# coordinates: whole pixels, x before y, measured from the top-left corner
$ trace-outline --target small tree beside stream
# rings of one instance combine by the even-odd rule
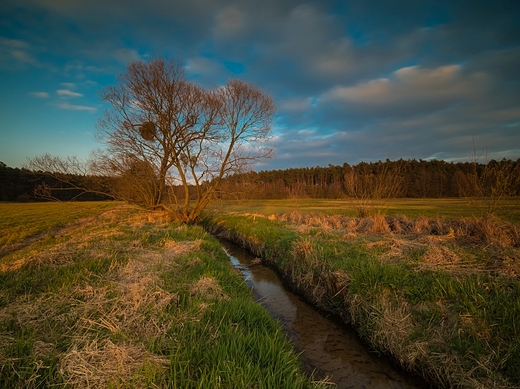
[[[388,160],[385,162],[378,162],[375,169],[370,169],[367,164],[360,163],[355,170],[351,169],[345,173],[345,194],[349,197],[354,199],[357,213],[359,217],[365,217],[385,213],[388,203],[391,199],[400,197],[404,189],[403,166],[399,161],[392,163]]]

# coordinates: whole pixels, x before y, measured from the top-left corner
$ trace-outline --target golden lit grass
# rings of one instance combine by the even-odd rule
[[[218,242],[207,235],[202,228],[169,222],[168,216],[161,212],[148,212],[129,206],[119,206],[94,217],[84,218],[62,225],[51,234],[28,238],[3,256],[0,263],[0,387],[11,388],[65,387],[78,388],[209,387],[251,387],[304,388],[317,387],[301,373],[297,357],[277,325],[253,299],[242,279],[236,275]]]
[[[221,210],[208,225],[220,234],[238,242],[276,265],[295,289],[321,308],[338,313],[346,320],[353,322],[361,335],[376,349],[391,355],[405,368],[419,373],[441,387],[496,388],[507,389],[517,387],[519,354],[518,327],[511,323],[517,323],[520,312],[518,304],[520,273],[520,252],[519,225],[494,218],[463,218],[453,219],[434,217],[381,216],[362,218],[292,210],[288,213],[264,215],[252,213],[225,215]]]
[[[115,229],[106,228],[111,224],[117,224],[116,213],[110,206],[108,211],[104,211],[102,218],[104,224],[98,224],[95,216],[81,218],[84,214],[75,214],[78,219],[63,225],[61,223],[65,218],[58,217],[51,221],[52,215],[49,215],[49,224],[53,224],[55,227],[36,235],[29,236],[15,244],[5,246],[0,249],[0,272],[14,271],[31,263],[38,265],[46,264],[61,265],[72,261],[73,257],[82,249],[88,249],[90,256],[95,256],[97,247],[101,247],[115,237],[124,233]],[[100,214],[103,208],[94,207]],[[64,204],[66,212],[68,206]],[[30,208],[25,212],[30,213]],[[31,230],[31,225],[27,228]],[[23,236],[28,234],[19,234]]]
[[[164,371],[170,363],[168,359],[154,354],[144,349],[143,345],[125,344],[115,344],[108,340],[101,340],[93,339],[90,343],[79,347],[75,345],[62,357],[59,367],[59,371],[63,376],[68,377],[66,383],[72,387],[79,388],[105,388],[111,385],[118,387],[121,381],[126,382],[132,382],[134,386],[146,387],[143,370]]]
[[[315,229],[326,232],[341,234],[342,238],[347,240],[368,238],[366,247],[372,250],[384,260],[392,260],[398,262],[415,258],[421,265],[418,269],[445,270],[455,273],[479,272],[484,271],[495,272],[515,278],[520,278],[520,226],[495,218],[483,219],[444,219],[420,217],[416,219],[411,219],[404,216],[389,216],[377,215],[365,218],[360,218],[341,216],[333,216],[315,213],[303,214],[294,211],[288,214],[270,215],[269,219],[290,223],[297,231],[305,233]]]
[[[145,220],[158,219],[153,215],[145,214],[125,216],[129,210],[124,208],[108,211],[96,219],[92,218],[70,224],[61,230],[57,242],[50,242],[44,251],[40,246],[23,248],[15,260],[3,265],[0,272],[16,271],[28,266],[54,266],[58,268],[77,260],[79,256],[113,256],[115,250],[129,258],[124,265],[114,260],[107,274],[86,283],[66,286],[56,292],[47,292],[36,296],[24,295],[0,309],[0,320],[15,318],[17,323],[26,325],[43,334],[48,325],[61,327],[60,331],[72,338],[70,347],[59,355],[59,372],[63,375],[65,383],[77,388],[102,388],[122,382],[131,382],[136,386],[145,385],[139,377],[142,370],[163,370],[169,363],[168,359],[145,350],[142,344],[132,342],[138,339],[156,339],[164,335],[171,327],[173,320],[184,320],[184,316],[165,318],[163,312],[168,305],[176,303],[178,296],[162,289],[162,282],[156,269],[168,270],[177,266],[175,258],[199,248],[200,241],[180,242],[166,239],[159,248],[143,248],[139,241],[129,243],[123,240],[119,243],[113,238],[122,235],[115,226],[122,222],[129,228],[140,227]],[[198,293],[223,295],[216,280],[202,279],[191,288]],[[48,355],[56,350],[55,345],[38,339],[34,345],[36,357]],[[125,341],[114,343],[110,337],[120,334]],[[9,334],[0,334],[3,345],[10,340]],[[14,361],[2,360],[4,366]]]
[[[100,214],[121,204],[114,202],[75,202],[73,203],[0,203],[0,256],[17,249],[24,245],[28,245],[39,239],[43,238],[47,235],[54,233],[61,227],[68,223],[75,222],[79,219],[92,217]]]
[[[209,210],[220,213],[237,213],[242,214],[247,213],[267,216],[273,214],[286,214],[295,211],[302,214],[313,213],[319,213],[329,215],[356,216],[356,200],[346,198],[344,199],[295,199],[273,200],[237,200],[219,201],[210,205]],[[463,198],[445,198],[439,199],[435,198],[415,199],[400,198],[391,200],[386,204],[388,213],[390,216],[403,215],[414,218],[423,216],[430,218],[436,217],[453,219],[457,218],[472,217],[480,214],[485,209],[476,205]],[[507,210],[507,220],[513,222],[520,222],[520,197],[504,199],[504,205]]]
[[[222,288],[216,279],[206,276],[202,276],[196,283],[192,285],[191,290],[191,294],[199,296],[204,300],[211,300],[216,299],[223,300],[227,300],[230,298],[223,292]]]

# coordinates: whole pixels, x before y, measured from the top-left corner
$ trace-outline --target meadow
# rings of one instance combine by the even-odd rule
[[[366,218],[356,218],[352,205],[342,201],[296,200],[219,202],[206,215],[205,223],[208,229],[246,247],[270,265],[276,267],[293,287],[319,308],[338,314],[347,322],[351,323],[374,350],[389,355],[406,370],[419,374],[439,387],[482,388],[520,388],[520,261],[520,226],[510,220],[518,220],[518,199],[511,200],[509,221],[495,217],[479,218],[471,207],[456,199],[400,200],[390,204],[387,215],[379,214]]]
[[[234,272],[218,241],[205,232],[202,227],[171,222],[164,213],[146,211],[119,203],[41,203],[37,204],[0,204],[0,286],[0,388],[42,388],[46,387],[95,388],[247,388],[301,388],[324,387],[324,383],[315,383],[301,372],[300,362],[277,323],[257,304],[240,276]]]
[[[116,202],[0,204],[0,387],[11,388],[69,387],[106,388],[176,387],[181,388],[226,388],[230,387],[287,388],[330,387],[325,382],[314,382],[303,374],[297,357],[275,321],[256,303],[239,275],[234,272],[218,241],[204,230],[229,238],[263,259],[264,263],[277,268],[294,289],[319,308],[334,313],[353,325],[374,352],[385,353],[405,370],[421,375],[438,387],[483,388],[519,388],[520,373],[520,239],[518,198],[511,200],[508,220],[478,217],[473,205],[458,199],[404,200],[389,203],[387,213],[365,218],[355,217],[355,205],[349,201],[327,200],[221,201],[213,203],[200,225],[187,225],[171,221],[165,213],[148,211]]]
[[[285,199],[283,200],[264,200],[216,201],[210,205],[209,210],[217,211],[221,209],[229,212],[259,214],[266,216],[273,214],[289,213],[294,211],[305,214],[313,212],[330,215],[356,216],[356,201],[352,199]],[[438,199],[426,198],[403,198],[399,199],[392,199],[384,203],[381,208],[387,215],[404,215],[410,217],[437,217],[451,219],[465,217],[479,217],[485,210],[485,203],[474,199],[456,198],[442,198]],[[520,223],[520,198],[503,199],[502,216],[506,221]]]
[[[26,238],[35,237],[39,234],[43,233],[47,234],[56,228],[81,218],[96,216],[120,203],[104,202],[67,202],[65,203],[0,203],[0,231],[2,231],[0,237],[0,246],[3,250],[12,245],[27,243]]]

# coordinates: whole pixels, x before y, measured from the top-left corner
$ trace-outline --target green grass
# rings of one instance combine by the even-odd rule
[[[67,204],[49,204],[36,206],[36,212],[47,217],[47,226],[63,226],[53,237],[45,235],[4,255],[0,277],[0,388],[79,387],[138,388],[146,387],[191,388],[303,388],[320,387],[303,374],[299,360],[277,324],[253,298],[241,277],[234,272],[219,243],[200,227],[167,222],[161,213],[147,213],[134,208],[109,206],[112,211],[77,223],[75,218],[63,215],[70,209]],[[24,220],[37,220],[32,208],[25,208],[25,213],[17,205],[0,219],[6,226],[15,213]],[[20,226],[12,223],[13,235],[21,236]],[[87,208],[91,216],[103,208]],[[85,217],[85,212],[78,212],[75,217]]]
[[[69,202],[65,203],[0,203],[0,242],[0,246],[15,244],[22,242],[29,237],[37,235],[41,233],[48,232],[52,229],[82,218],[94,216],[113,208],[121,203],[114,202]]]
[[[239,201],[233,200],[216,202],[210,206],[209,211],[217,211],[224,208],[226,212],[261,214],[267,216],[273,214],[281,214],[296,211],[302,213],[317,212],[332,215],[357,216],[355,200],[349,199],[335,200],[313,199],[291,199],[289,200],[243,200]],[[409,217],[434,217],[453,218],[478,216],[484,210],[485,206],[471,203],[467,199],[451,198],[441,199],[392,199],[385,206],[389,215],[405,215]],[[520,198],[512,198],[505,201],[508,209],[506,219],[512,222],[520,222]]]
[[[520,381],[520,306],[520,283],[517,276],[507,274],[508,258],[520,258],[518,247],[506,247],[500,242],[479,242],[462,235],[429,236],[423,232],[411,235],[364,233],[357,230],[331,229],[329,223],[323,228],[313,226],[303,229],[305,222],[292,224],[259,216],[272,214],[275,204],[281,212],[282,202],[261,202],[255,206],[251,203],[240,214],[236,204],[220,205],[218,213],[207,215],[205,222],[208,227],[227,234],[229,238],[246,247],[269,262],[274,263],[294,287],[321,308],[335,312],[354,323],[360,334],[378,351],[392,355],[405,369],[414,370],[438,385],[448,387],[487,387],[504,388],[515,387]],[[326,214],[339,214],[333,210],[330,202],[323,203]],[[306,211],[316,212],[315,201],[308,201]],[[287,206],[285,210],[292,213],[292,208]]]

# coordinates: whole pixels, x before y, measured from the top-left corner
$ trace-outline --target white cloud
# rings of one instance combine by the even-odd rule
[[[27,49],[31,46],[26,42],[18,39],[11,39],[0,37],[0,46],[8,47],[18,49]]]
[[[204,57],[194,57],[196,58],[191,58],[186,61],[186,73],[199,84],[212,88],[218,86],[219,83],[224,83],[227,71],[221,63]]]
[[[431,69],[427,69],[416,66],[405,67],[393,72],[389,78],[379,78],[353,86],[337,86],[328,91],[322,97],[324,101],[334,101],[363,106],[386,107],[394,107],[398,106],[414,108],[419,105],[430,104],[434,106],[448,104],[462,98],[471,99],[483,94],[489,86],[489,77],[482,73],[476,73],[469,75],[464,74],[459,65],[448,65]]]
[[[385,78],[381,78],[353,87],[343,87],[339,86],[335,87],[323,96],[325,100],[333,100],[349,102],[372,103],[380,102],[378,103],[386,102],[390,99],[395,97],[391,91],[392,88],[390,80]]]
[[[234,36],[238,34],[244,30],[246,26],[246,14],[240,10],[234,7],[230,7],[217,14],[214,29],[214,33],[218,36]]]
[[[12,57],[16,59],[19,62],[37,67],[42,67],[42,64],[37,60],[30,54],[23,50],[12,50],[11,53]]]
[[[76,88],[76,84],[71,82],[62,82],[61,85],[66,88],[70,90],[71,89],[72,89]]]
[[[23,40],[15,39],[11,39],[0,37],[0,62],[8,64],[18,69],[20,68],[20,64],[25,65],[31,65],[37,67],[42,67],[42,64],[29,53],[31,50],[31,45]]]
[[[58,104],[58,107],[61,109],[77,111],[84,111],[95,112],[96,110],[96,108],[94,107],[78,105],[73,105],[66,102]]]
[[[119,61],[126,64],[132,62],[141,60],[141,58],[137,51],[132,49],[120,48],[121,49],[116,49],[113,55]]]
[[[213,74],[217,73],[222,70],[222,66],[218,62],[210,60],[210,59],[202,57],[198,57],[196,58],[191,58],[186,61],[186,68],[187,72],[193,75],[209,74]]]
[[[83,94],[76,92],[71,91],[66,89],[59,89],[61,90],[57,90],[57,94],[61,96],[72,97],[82,97],[83,95]]]
[[[292,99],[283,100],[279,105],[280,110],[283,111],[296,113],[297,112],[304,112],[311,108],[312,98],[290,98]]]
[[[78,71],[80,72],[84,70],[84,65],[82,61],[77,60],[73,60],[71,61],[66,63],[64,70],[67,73],[73,71]]]
[[[38,98],[47,98],[49,97],[49,93],[45,92],[31,92],[30,95],[31,95]]]

